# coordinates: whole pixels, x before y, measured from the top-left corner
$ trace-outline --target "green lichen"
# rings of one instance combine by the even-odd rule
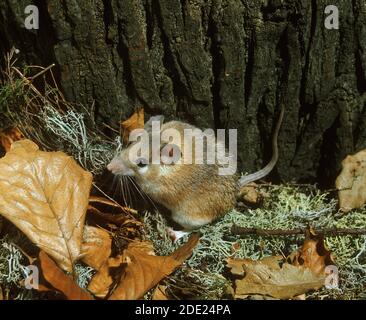
[[[21,281],[25,279],[29,273],[27,269],[28,264],[25,257],[15,244],[8,240],[8,236],[0,240],[0,283],[7,285],[14,285],[20,287]]]
[[[74,268],[76,275],[76,281],[78,285],[82,288],[86,289],[90,281],[95,273],[95,271],[94,269],[90,267],[80,263],[76,263]]]
[[[286,256],[300,246],[304,240],[304,236],[282,236],[262,237],[249,235],[242,239],[229,233],[233,224],[249,228],[274,229],[285,229],[304,228],[310,224],[316,228],[366,228],[366,209],[355,210],[347,214],[342,214],[337,211],[337,202],[326,193],[313,188],[304,189],[299,187],[286,186],[261,187],[266,194],[263,206],[257,209],[248,209],[243,212],[233,210],[215,223],[201,228],[202,237],[192,256],[186,262],[183,270],[189,270],[190,279],[185,271],[178,271],[165,282],[173,289],[177,282],[188,290],[192,283],[191,279],[195,278],[203,289],[197,295],[204,297],[206,292],[211,292],[209,298],[221,299],[226,290],[227,282],[219,282],[225,270],[225,259],[230,256],[241,258],[259,259],[271,255],[281,255]],[[340,277],[339,288],[330,290],[325,289],[309,294],[307,298],[320,299],[352,299],[361,298],[365,295],[366,273],[366,236],[353,237],[349,236],[327,236],[325,240],[327,246],[334,254]],[[173,245],[164,232],[167,224],[164,218],[158,213],[154,214],[146,213],[144,219],[147,230],[148,236],[153,242],[158,254],[164,255],[168,254],[181,245],[181,241]],[[217,283],[222,283],[219,289]],[[208,278],[215,281],[207,281]]]

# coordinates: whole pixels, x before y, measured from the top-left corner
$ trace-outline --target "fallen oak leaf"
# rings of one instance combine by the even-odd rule
[[[39,254],[39,259],[43,276],[48,283],[57,290],[65,295],[68,300],[94,300],[92,296],[88,293],[79,287],[74,281],[72,277],[65,274],[56,264],[45,252],[41,250]]]
[[[10,150],[0,161],[0,214],[12,222],[35,244],[52,257],[63,270],[72,272],[74,262],[79,258],[85,218],[92,181],[92,175],[80,167],[72,158],[61,152],[46,152],[40,151],[37,145],[29,140],[22,140],[13,143]]]
[[[145,250],[141,250],[141,248],[128,247],[124,252],[123,257],[126,265],[119,284],[110,297],[110,300],[132,300],[139,299],[149,290],[158,284],[162,279],[170,274],[186,260],[192,253],[199,240],[199,234],[193,234],[189,239],[187,243],[175,251],[169,256],[156,256],[147,254]]]
[[[112,240],[108,232],[100,228],[89,226],[85,226],[84,230],[83,241],[82,245],[81,250],[82,261],[94,269],[99,272],[102,267],[107,261],[111,254],[112,248]]]
[[[129,222],[133,221],[137,228],[142,226],[142,222],[137,219],[138,212],[131,208],[122,206],[116,202],[102,197],[91,196],[89,199],[89,205],[87,211],[90,214],[100,218],[106,222],[110,222],[120,227],[124,225]]]
[[[128,207],[124,207],[122,206],[118,203],[114,201],[102,197],[90,196],[89,201],[91,203],[98,203],[107,205],[112,207],[119,208],[121,212],[123,212],[134,215],[135,217],[138,213],[138,211],[134,209]]]
[[[152,296],[152,300],[169,300],[169,299],[166,292],[167,287],[166,286],[158,285],[155,289],[153,294]]]
[[[110,257],[107,261],[107,263],[103,265],[99,272],[94,276],[88,286],[88,291],[92,292],[94,296],[101,298],[105,298],[110,292],[113,286],[111,286],[115,283],[110,272],[113,267],[116,270],[121,271],[124,260],[122,255],[118,255],[117,257]]]
[[[109,273],[109,261],[112,249],[112,240],[108,232],[100,228],[85,226],[84,231],[84,236],[81,250],[83,263],[84,262],[98,272],[93,277],[88,286],[88,290],[98,297],[103,298],[108,294],[109,288],[112,283],[112,279]]]
[[[317,235],[312,229],[308,229],[306,233],[306,237],[303,246],[298,250],[289,255],[288,260],[292,265],[297,266],[302,266],[308,268],[317,275],[325,275],[326,271],[326,267],[329,265],[334,265],[333,257],[331,253],[325,246],[324,239],[324,235]]]
[[[113,280],[112,277],[109,272],[111,267],[110,263],[109,265],[110,260],[106,260],[108,261],[104,264],[103,264],[99,270],[99,272],[94,275],[88,286],[88,291],[92,293],[95,296],[99,298],[105,298],[108,294],[110,290],[111,285],[113,284]],[[122,260],[121,260],[119,265],[118,266],[122,264]]]
[[[95,297],[104,298],[107,296],[114,281],[111,274],[111,269],[120,267],[123,262],[122,256],[110,257],[111,253],[111,238],[107,232],[99,228],[85,227],[85,229],[91,229],[86,232],[84,230],[84,243],[82,248],[83,260],[85,263],[94,268],[97,272],[93,277],[88,286],[88,290],[93,293]],[[97,209],[89,205],[88,213],[93,209],[93,213],[106,218],[106,220],[113,221],[120,226],[117,232],[119,233],[113,236],[116,240],[121,232],[122,234],[124,229],[129,229],[130,223],[136,228],[141,227],[142,223],[135,219],[130,219],[129,216],[119,214],[115,215],[102,213]],[[148,250],[153,251],[153,247],[152,244],[138,241],[139,246],[143,246]],[[97,242],[103,248],[102,250],[98,249]]]
[[[3,147],[6,152],[10,151],[11,144],[16,141],[23,139],[25,139],[24,138],[21,132],[16,128],[11,128],[6,130],[0,131],[0,143]]]
[[[325,282],[325,276],[321,275],[317,275],[308,268],[301,266],[294,266],[288,263],[284,262],[282,256],[272,256],[256,261],[249,259],[227,259],[227,264],[233,274],[239,276],[244,276],[235,281],[235,298],[244,298],[249,295],[258,294],[275,298],[284,299],[289,299],[307,292],[311,290],[316,290],[322,287]]]
[[[114,214],[103,212],[97,208],[89,204],[87,211],[89,213],[99,217],[104,220],[112,223],[118,226],[122,225],[128,220],[128,216],[122,213],[126,212],[124,210],[119,214]],[[138,223],[141,224],[138,220],[134,220]]]
[[[47,285],[42,284],[38,284],[38,286],[37,291],[42,292],[46,292],[53,291],[55,290],[51,288],[46,286]]]
[[[120,268],[124,261],[123,255],[119,255],[116,257],[109,257],[105,263],[101,267],[98,272],[94,275],[91,281],[88,286],[88,290],[93,293],[96,297],[105,298],[108,294],[111,288],[114,281],[111,274],[111,268]],[[150,255],[154,255],[154,249],[152,243],[148,241],[135,241],[132,245],[134,248],[140,250],[145,253]]]
[[[130,249],[133,248],[134,250],[138,250],[143,253],[145,253],[150,256],[155,256],[155,252],[153,243],[150,241],[146,241],[133,241],[129,244],[128,248]]]
[[[121,123],[122,134],[122,138],[124,143],[128,143],[129,141],[129,136],[132,131],[136,129],[139,129],[144,128],[144,110],[145,109],[141,108],[140,109],[133,113],[133,115],[129,118]]]
[[[325,247],[323,235],[317,235],[310,227],[306,232],[306,237],[303,246],[288,256],[285,263],[283,257],[268,257],[259,261],[253,261],[248,259],[240,260],[232,259],[228,261],[228,265],[231,269],[232,274],[244,277],[238,281],[236,291],[237,297],[243,297],[249,294],[249,290],[253,290],[257,293],[283,299],[287,298],[297,298],[297,289],[299,289],[301,298],[309,290],[317,289],[325,285],[325,279],[329,274],[325,267],[334,264],[332,256],[329,250]],[[286,292],[280,292],[279,288],[286,287]],[[338,281],[337,278],[332,277],[334,281]],[[254,264],[256,268],[251,268]],[[319,284],[315,283],[319,280]],[[289,293],[294,294],[293,297]]]
[[[87,210],[88,216],[93,218],[99,224],[104,224],[106,228],[114,231],[114,238],[118,243],[115,244],[120,248],[120,241],[125,242],[126,238],[130,240],[135,239],[140,239],[144,233],[143,224],[136,216],[131,214],[124,209],[124,207],[114,206],[110,206],[105,203],[98,202],[98,204],[101,204],[100,208],[94,206],[90,204],[89,205]]]

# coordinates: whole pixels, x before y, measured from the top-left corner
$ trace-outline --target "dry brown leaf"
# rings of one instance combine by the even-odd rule
[[[24,138],[21,132],[16,128],[13,128],[1,131],[0,132],[0,143],[3,147],[6,152],[10,151],[11,144],[16,141],[20,140]]]
[[[85,226],[84,231],[83,242],[81,250],[82,260],[88,265],[94,269],[98,272],[107,261],[111,254],[111,250],[112,240],[108,232],[100,228],[89,226]]]
[[[73,268],[73,263],[79,258],[85,217],[92,180],[92,175],[80,167],[72,158],[61,152],[44,152],[39,150],[37,145],[29,140],[22,140],[12,144],[10,151],[0,160],[0,214],[15,224],[33,242],[53,258],[63,270],[71,272]]]
[[[229,269],[230,267],[233,274],[242,276],[244,277],[235,281],[236,288],[235,293],[235,298],[244,298],[248,295],[258,294],[281,299],[289,299],[307,292],[311,290],[315,290],[321,288],[324,284],[325,276],[317,275],[309,269],[302,266],[294,266],[287,263],[283,263],[283,258],[279,256],[271,256],[258,261],[254,261],[249,259],[233,259],[229,258],[227,261]]]
[[[94,199],[89,202],[93,202],[94,205],[89,204],[87,212],[91,217],[99,218],[101,223],[105,223],[111,230],[114,230],[115,239],[120,239],[120,241],[124,242],[126,238],[131,240],[134,239],[141,239],[144,232],[143,227],[143,223],[138,219],[136,214],[137,212],[132,209],[123,207],[119,205],[116,205],[108,200],[103,198],[97,200]]]
[[[71,277],[66,275],[56,264],[45,252],[41,250],[39,256],[40,263],[43,276],[47,282],[53,286],[56,289],[64,294],[68,300],[93,300],[93,297],[88,293],[80,288],[74,281]]]
[[[105,298],[109,292],[111,286],[113,282],[113,280],[110,274],[109,273],[111,266],[110,264],[109,264],[111,260],[108,259],[106,263],[102,265],[98,273],[95,274],[90,282],[88,286],[88,291],[90,291],[95,296],[99,298]],[[122,264],[122,260],[121,258],[120,263],[118,266]]]
[[[306,294],[302,294],[298,296],[296,296],[292,299],[294,300],[298,300],[302,301],[306,300]]]
[[[115,214],[104,212],[103,212],[97,208],[89,204],[87,211],[89,213],[99,217],[105,221],[110,222],[118,226],[124,225],[123,224],[127,221],[130,216],[131,215],[126,215],[124,210],[122,210],[122,212]],[[140,225],[141,225],[141,221],[140,223],[137,219],[133,220]]]
[[[168,295],[167,297],[166,291],[167,287],[162,285],[158,285],[155,289],[153,294],[152,296],[152,300],[169,300]]]
[[[123,256],[110,257],[111,251],[111,240],[108,234],[101,234],[99,236],[95,235],[91,238],[95,238],[94,242],[98,240],[103,248],[101,251],[93,245],[89,250],[90,254],[83,258],[83,261],[98,271],[93,277],[88,286],[88,290],[93,293],[96,297],[105,298],[108,294],[113,283],[113,280],[111,274],[111,268],[119,268],[123,262]],[[115,223],[121,227],[119,227],[115,236],[117,236],[121,233],[125,232],[129,225],[134,225],[134,233],[142,226],[141,222],[135,219],[130,219],[123,214],[106,214],[89,205],[88,212],[92,212],[107,220]],[[150,253],[154,251],[151,242],[141,241],[135,241],[134,245],[144,249],[145,251]],[[96,249],[95,255],[92,254],[93,248]],[[87,243],[91,240],[84,239]],[[83,246],[84,249],[88,249],[88,247]],[[87,235],[83,236],[87,238]]]
[[[94,275],[88,286],[88,290],[95,296],[99,298],[105,298],[109,293],[113,283],[113,280],[110,272],[112,268],[120,269],[124,261],[123,255],[119,255],[116,257],[110,257],[107,261],[101,268],[98,273]]]
[[[253,182],[242,187],[241,188],[239,192],[238,199],[238,200],[243,202],[248,205],[254,206],[260,204],[263,199],[263,195],[261,193],[258,189],[258,185],[257,184]]]
[[[355,208],[359,208],[363,206],[366,202],[366,149],[359,152],[354,155],[348,155],[342,162],[342,170],[340,174],[336,180],[336,187],[338,190],[339,204],[341,211],[347,212]]]
[[[115,258],[111,258],[106,261],[106,263],[102,265],[98,272],[94,275],[88,286],[88,291],[92,293],[95,296],[99,298],[105,298],[109,292],[113,281],[112,277],[109,272],[111,267],[110,262],[115,260]],[[115,265],[116,268],[122,264],[122,260],[121,258],[119,265]]]
[[[98,217],[104,222],[109,222],[115,225],[111,227],[118,230],[118,234],[123,235],[130,235],[133,237],[126,236],[130,239],[135,237],[132,236],[134,233],[137,237],[142,234],[143,223],[137,219],[137,211],[128,207],[124,207],[117,203],[108,199],[99,197],[90,197],[89,202],[94,204],[89,204],[87,212],[91,215]],[[127,230],[130,226],[134,230]],[[114,227],[118,226],[119,228]]]
[[[100,228],[85,226],[84,231],[84,236],[82,248],[83,261],[97,271],[88,286],[88,290],[98,297],[104,298],[107,294],[112,283],[112,279],[109,273],[109,265],[108,260],[111,254],[111,250],[112,240],[108,232]]]
[[[38,284],[38,286],[37,291],[41,292],[45,292],[54,291],[54,289],[50,289],[52,288],[45,286],[47,285],[42,284]]]
[[[105,298],[109,292],[112,284],[113,284],[113,280],[111,274],[110,275],[111,268],[117,268],[121,266],[124,261],[124,255],[120,255],[116,257],[109,257],[101,267],[98,273],[95,274],[89,284],[88,289],[91,292],[96,296],[100,298]],[[135,241],[129,244],[129,248],[134,248],[149,255],[154,255],[154,251],[153,244],[149,241]]]
[[[293,266],[302,266],[310,269],[314,274],[319,275],[325,275],[325,270],[326,266],[335,264],[330,251],[325,247],[324,238],[322,235],[316,235],[312,230],[308,230],[306,238],[303,246],[299,250],[292,253],[288,258]]]
[[[265,258],[259,261],[253,261],[249,259],[238,260],[232,259],[228,259],[228,265],[231,269],[232,274],[243,277],[236,281],[236,288],[235,297],[242,298],[251,294],[258,294],[267,295],[275,298],[286,299],[293,298],[297,299],[302,298],[307,291],[317,289],[321,287],[325,284],[326,272],[326,266],[334,263],[330,252],[325,247],[323,236],[314,234],[313,230],[309,229],[303,246],[298,250],[292,253],[285,261],[281,256]]]
[[[117,203],[117,202],[109,200],[109,199],[101,197],[92,196],[89,198],[89,202],[92,203],[96,203],[108,205],[108,206],[118,208],[123,214],[123,212],[136,216],[138,213],[138,211],[134,209],[128,207],[124,207]]]
[[[188,242],[174,252],[169,256],[155,256],[146,254],[146,251],[142,251],[136,248],[127,248],[123,254],[126,265],[123,275],[122,275],[120,283],[113,293],[110,298],[112,300],[133,300],[141,298],[145,293],[156,285],[165,277],[171,273],[187,259],[191,255],[194,248],[197,244],[199,240],[199,234],[193,234],[188,241]]]
[[[144,110],[145,109],[141,108],[135,112],[131,117],[121,123],[122,133],[122,138],[124,143],[128,143],[130,134],[133,130],[138,129],[144,128]]]
[[[133,241],[128,245],[128,249],[135,249],[147,254],[148,255],[155,255],[155,252],[153,244],[151,241],[143,240],[145,241]]]
[[[231,247],[231,251],[233,254],[241,249],[241,246],[239,242],[234,242],[236,243],[233,243]]]

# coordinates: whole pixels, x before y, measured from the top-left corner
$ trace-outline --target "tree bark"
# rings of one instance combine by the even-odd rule
[[[340,13],[340,30],[327,30],[324,26],[324,9],[330,3],[326,0],[207,0],[95,0],[91,1],[57,0],[32,1],[40,10],[40,29],[31,31],[22,27],[25,18],[24,9],[31,1],[8,0],[0,2],[0,50],[6,53],[13,45],[20,50],[20,55],[27,63],[47,65],[56,62],[59,84],[68,99],[90,106],[95,101],[97,122],[115,126],[119,120],[127,117],[136,107],[143,106],[148,114],[164,114],[167,119],[182,119],[203,128],[238,128],[238,153],[241,171],[250,172],[263,166],[271,156],[271,136],[282,103],[285,103],[285,116],[279,138],[280,157],[272,178],[276,181],[319,182],[326,186],[332,186],[344,156],[366,147],[366,0],[335,1]]]

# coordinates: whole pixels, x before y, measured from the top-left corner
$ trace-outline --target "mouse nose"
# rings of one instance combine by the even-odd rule
[[[124,175],[133,176],[134,174],[134,172],[130,169],[123,163],[122,159],[118,158],[114,158],[107,166],[107,169],[114,174],[120,174]]]
[[[121,162],[116,159],[114,159],[107,165],[107,169],[113,173],[114,174],[115,174],[122,171],[123,170],[123,166]]]
[[[107,169],[112,172],[113,170],[113,164],[109,163],[107,166]]]

